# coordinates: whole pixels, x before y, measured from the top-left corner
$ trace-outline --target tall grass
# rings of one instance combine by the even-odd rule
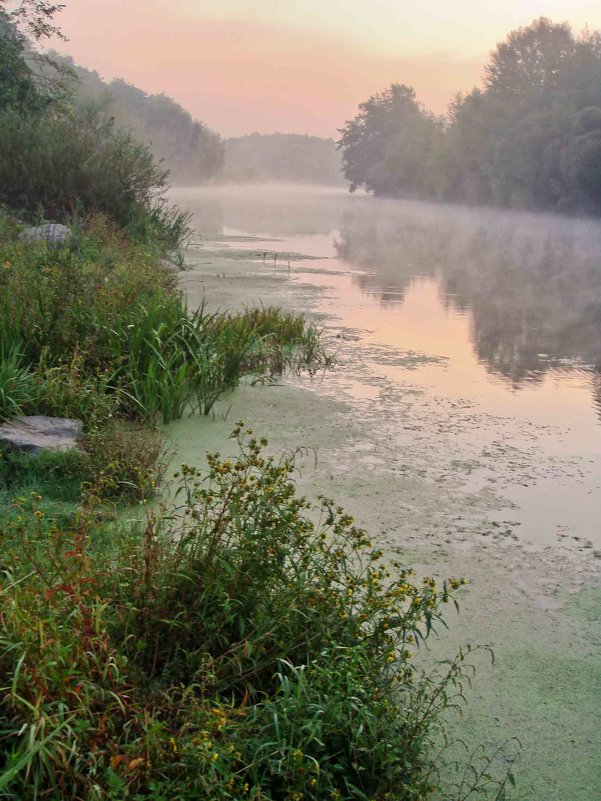
[[[300,315],[287,314],[276,308],[249,309],[239,314],[210,313],[203,307],[191,313],[171,274],[160,266],[159,251],[129,244],[103,218],[95,217],[78,232],[71,247],[57,252],[44,243],[34,246],[8,240],[0,250],[0,342],[18,341],[27,361],[45,373],[46,395],[41,387],[38,400],[42,407],[58,409],[57,378],[66,379],[65,389],[77,387],[82,399],[82,412],[62,394],[70,415],[89,417],[90,394],[113,395],[120,412],[132,418],[170,422],[187,412],[208,414],[221,394],[235,387],[243,376],[275,376],[287,369],[329,364],[317,328]]]
[[[12,338],[7,341],[0,341],[0,422],[8,420],[22,413],[29,403],[34,393],[34,378],[29,368],[25,365],[18,342]]]
[[[309,360],[311,365],[328,363],[315,328],[299,315],[289,315],[278,309],[252,309],[239,314],[208,313],[203,305],[194,312],[189,312],[182,298],[176,296],[139,307],[136,323],[123,324],[113,331],[113,361],[121,364],[114,374],[114,384],[121,388],[130,415],[154,420],[160,413],[165,423],[178,419],[186,412],[208,414],[220,396],[237,385],[241,378],[247,375],[277,375],[291,365],[296,369]]]
[[[113,384],[121,388],[126,413],[154,421],[160,413],[165,424],[181,417],[185,411],[208,413],[218,396],[240,376],[239,372],[228,374],[231,367],[231,354],[226,353],[215,336],[213,324],[217,315],[207,315],[203,307],[191,315],[180,296],[159,299],[146,306],[139,306],[136,324],[123,325],[113,330],[114,363],[119,364],[112,378]]]

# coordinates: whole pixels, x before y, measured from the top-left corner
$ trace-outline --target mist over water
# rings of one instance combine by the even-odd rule
[[[297,263],[289,278],[290,290],[308,284],[320,287],[317,310],[341,330],[358,333],[371,355],[347,391],[359,401],[369,397],[375,382],[385,377],[394,390],[423,392],[425,397],[476,410],[493,421],[488,428],[457,414],[450,448],[459,448],[462,441],[478,444],[491,459],[499,442],[515,451],[515,478],[505,493],[520,510],[514,513],[535,541],[551,543],[557,531],[594,539],[601,535],[594,520],[601,519],[598,485],[601,472],[601,223],[583,219],[374,198],[323,187],[247,186],[173,190],[178,203],[194,212],[194,224],[206,237],[249,236],[273,240],[235,243],[257,259],[266,251],[295,251],[323,259]],[[582,461],[571,477],[560,478],[550,462],[555,459]],[[529,480],[524,464],[549,461],[545,476]],[[482,487],[487,470],[475,468],[469,479],[473,488]],[[423,418],[425,427],[437,424]]]
[[[407,302],[407,293],[419,278],[435,283],[442,308],[468,315],[474,356],[517,388],[524,382],[540,381],[548,371],[589,373],[595,402],[598,406],[601,363],[601,222],[535,214],[477,209],[349,195],[337,189],[274,185],[248,186],[176,192],[195,213],[194,225],[203,233],[219,235],[234,232],[269,238],[298,238],[309,256],[320,253],[359,270],[354,277],[355,284],[381,307],[400,307]],[[289,250],[289,241],[270,245],[270,250]]]

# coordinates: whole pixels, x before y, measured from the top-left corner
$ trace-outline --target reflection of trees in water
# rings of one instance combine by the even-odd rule
[[[338,257],[348,263],[361,268],[364,272],[355,274],[352,279],[363,291],[378,298],[383,306],[402,302],[405,293],[415,278],[432,276],[436,269],[437,260],[435,252],[431,247],[426,232],[429,225],[412,213],[413,204],[382,201],[366,198],[364,202],[356,204],[342,215],[339,238],[335,245]]]
[[[592,222],[522,214],[472,210],[416,203],[376,204],[370,209],[354,209],[343,216],[337,252],[344,260],[369,271],[354,278],[363,290],[378,294],[384,304],[399,302],[415,277],[438,276],[444,305],[471,313],[472,339],[477,354],[490,368],[517,383],[542,377],[550,367],[561,367],[574,360],[590,364],[601,370],[601,224]]]
[[[593,377],[593,402],[596,408],[600,418],[601,418],[601,372],[596,372]]]

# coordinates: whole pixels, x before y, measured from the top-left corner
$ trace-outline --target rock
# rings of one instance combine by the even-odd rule
[[[161,258],[159,262],[160,266],[167,270],[175,272],[180,272],[180,267],[171,260],[165,258]]]
[[[0,425],[0,446],[14,450],[20,450],[33,455],[37,455],[43,451],[66,451],[78,448],[77,438],[82,434],[83,425],[81,420],[41,416],[22,416]]]
[[[50,223],[42,225],[26,228],[19,235],[19,239],[32,242],[47,241],[52,247],[61,248],[70,241],[73,235],[71,229],[67,226],[55,223]]]

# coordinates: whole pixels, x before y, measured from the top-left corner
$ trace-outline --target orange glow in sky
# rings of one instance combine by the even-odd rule
[[[224,137],[254,132],[295,132],[337,137],[336,129],[356,113],[358,103],[395,81],[414,86],[419,99],[434,112],[443,112],[454,92],[478,85],[489,52],[513,29],[543,14],[556,22],[569,21],[577,32],[587,23],[593,29],[601,29],[601,3],[588,0],[510,0],[491,2],[472,0],[432,0],[423,7],[411,0],[282,0],[65,0],[67,6],[57,20],[70,41],[66,44],[52,44],[84,67],[97,70],[104,79],[121,77],[150,93],[165,92]]]

